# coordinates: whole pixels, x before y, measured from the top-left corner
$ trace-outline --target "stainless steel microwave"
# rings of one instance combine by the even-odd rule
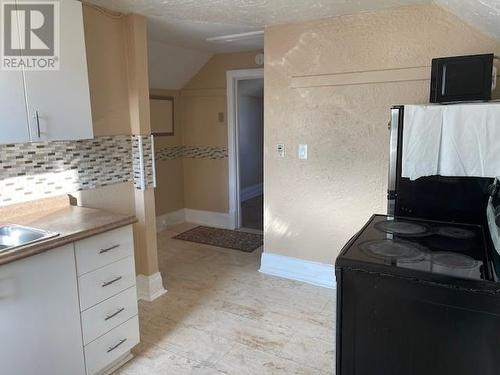
[[[492,92],[496,85],[496,69],[494,65],[495,56],[491,54],[475,55],[438,58],[432,60],[432,66],[430,96],[430,103],[437,103],[460,102],[469,101],[487,101],[491,100]]]

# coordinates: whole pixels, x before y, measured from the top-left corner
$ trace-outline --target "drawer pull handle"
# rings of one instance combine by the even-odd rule
[[[107,353],[109,353],[113,351],[119,347],[120,346],[127,341],[127,339],[124,339],[120,340],[117,344],[113,346],[108,348]]]
[[[108,252],[121,246],[118,244],[113,246],[112,246],[108,248],[101,249],[99,252],[99,254],[107,253]]]
[[[113,318],[123,312],[126,309],[123,307],[119,309],[115,312],[111,314],[106,316],[105,321],[107,321]]]
[[[102,286],[102,287],[106,287],[122,279],[122,276],[119,276],[115,278],[114,279],[103,283]]]

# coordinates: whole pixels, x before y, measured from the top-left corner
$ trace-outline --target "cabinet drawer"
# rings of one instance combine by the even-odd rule
[[[132,226],[128,226],[120,228],[82,240],[75,243],[75,249],[77,268],[77,272],[79,276],[107,265],[129,256],[133,256],[134,252],[134,244],[133,239]]]
[[[92,272],[86,274],[80,277],[78,281],[78,285],[79,291],[81,312],[131,287],[136,284],[134,257],[128,257]]]
[[[82,313],[82,324],[84,345],[88,344],[104,334],[138,314],[137,295],[136,287],[132,287],[109,299],[87,310]]]
[[[129,351],[140,342],[138,317],[135,316],[85,347],[85,354],[87,371],[87,375],[93,375],[107,367]]]

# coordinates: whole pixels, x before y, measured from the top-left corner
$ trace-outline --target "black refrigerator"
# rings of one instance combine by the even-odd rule
[[[387,214],[395,216],[403,216],[443,221],[484,225],[486,208],[488,201],[488,188],[493,182],[494,178],[471,177],[428,176],[413,180],[402,177],[402,161],[405,106],[399,105],[391,108],[390,135],[389,170],[388,187],[388,201]],[[426,133],[420,136],[425,137]]]

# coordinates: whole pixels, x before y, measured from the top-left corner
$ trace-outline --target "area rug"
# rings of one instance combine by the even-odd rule
[[[173,237],[175,239],[221,247],[231,249],[247,252],[251,252],[263,245],[263,236],[259,234],[250,233],[231,230],[221,229],[203,226],[199,226]]]

